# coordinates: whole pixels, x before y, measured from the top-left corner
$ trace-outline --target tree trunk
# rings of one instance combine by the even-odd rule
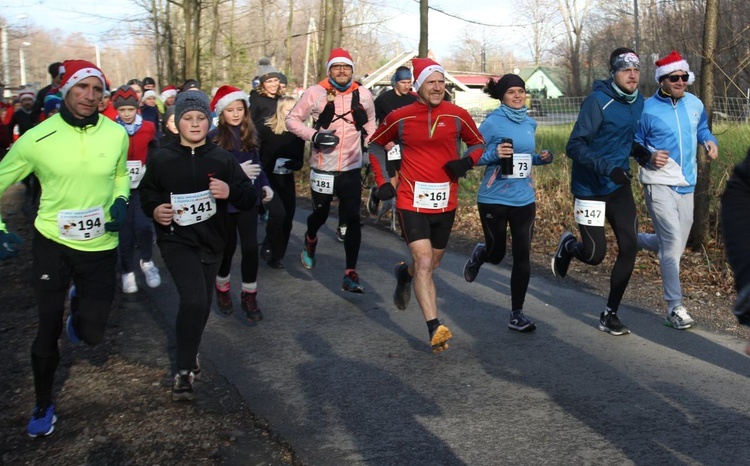
[[[286,48],[286,52],[284,73],[287,77],[288,80],[291,76],[292,66],[292,41],[294,10],[294,0],[289,0],[289,14],[287,24]]]
[[[344,4],[343,0],[333,0],[333,19],[332,42],[332,48],[342,47],[343,43],[342,39],[344,8]]]
[[[420,0],[420,34],[418,56],[421,58],[426,58],[429,50],[428,43],[428,18],[429,4],[428,0]]]
[[[212,0],[211,10],[212,16],[212,21],[210,38],[209,49],[211,50],[210,65],[210,71],[209,76],[212,83],[217,83],[218,62],[217,61],[220,54],[218,41],[220,21],[219,14],[219,0]]]
[[[333,47],[333,30],[335,29],[334,22],[334,4],[333,0],[324,0],[324,6],[325,10],[322,45],[320,50],[321,58],[318,79],[321,80],[327,75],[326,68],[327,55]]]
[[[185,28],[185,50],[184,55],[185,79],[196,79],[200,82],[199,45],[201,0],[184,0],[183,5]]]
[[[701,65],[700,90],[700,96],[704,104],[708,119],[709,130],[712,128],[714,91],[714,76],[715,64],[713,60],[715,56],[718,32],[719,0],[706,0],[706,8],[704,25],[703,46]],[[692,230],[691,244],[694,248],[698,248],[707,243],[709,236],[709,223],[710,207],[709,190],[711,181],[709,160],[704,149],[700,147],[698,152],[697,181],[694,197],[694,222]]]

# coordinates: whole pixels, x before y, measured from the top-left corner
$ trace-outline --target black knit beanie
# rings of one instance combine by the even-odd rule
[[[178,93],[176,98],[174,108],[175,106],[175,124],[179,124],[178,123],[184,114],[190,111],[199,111],[204,114],[210,119],[209,97],[201,91],[197,90],[191,90]]]
[[[506,92],[512,87],[520,87],[524,89],[526,88],[525,81],[519,76],[515,74],[505,74],[497,81],[495,81],[491,78],[486,85],[484,91],[487,94],[496,99],[501,100]]]

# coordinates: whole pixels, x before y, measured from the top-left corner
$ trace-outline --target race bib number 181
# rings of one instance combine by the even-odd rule
[[[323,194],[333,194],[334,180],[334,175],[331,174],[319,173],[315,171],[310,171],[310,181],[311,189],[316,192]]]
[[[581,225],[604,227],[606,203],[601,201],[583,200],[575,199],[574,212],[575,222]]]

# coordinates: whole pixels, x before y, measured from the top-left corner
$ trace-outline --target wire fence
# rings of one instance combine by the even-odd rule
[[[528,115],[536,120],[539,125],[560,125],[571,124],[576,121],[580,107],[585,97],[564,97],[553,99],[531,99]],[[739,97],[715,97],[713,115],[715,122],[750,124],[750,99]],[[493,107],[488,110],[487,105],[476,106],[464,105],[478,125],[497,107],[497,101],[493,101]]]

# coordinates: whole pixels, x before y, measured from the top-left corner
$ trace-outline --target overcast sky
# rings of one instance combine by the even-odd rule
[[[25,3],[14,0],[0,0],[0,6],[3,16],[15,27],[23,26],[27,22],[43,29],[59,29],[66,33],[80,32],[93,42],[116,44],[121,41],[127,45],[127,38],[111,32],[124,24],[123,19],[143,16],[143,11],[129,0],[76,0],[65,2],[58,0],[31,0]],[[430,2],[431,6],[471,21],[492,24],[509,24],[522,21],[514,16],[510,0],[475,0],[464,2],[443,0]],[[419,3],[414,0],[388,0],[381,13],[390,20],[379,29],[382,33],[401,40],[405,47],[417,50],[419,39]],[[431,10],[429,15],[430,21],[430,46],[439,61],[450,53],[452,45],[456,42],[464,26],[481,27]],[[489,30],[507,38],[510,30],[498,28]],[[128,31],[125,26],[120,31]],[[523,50],[516,50],[521,55]]]

